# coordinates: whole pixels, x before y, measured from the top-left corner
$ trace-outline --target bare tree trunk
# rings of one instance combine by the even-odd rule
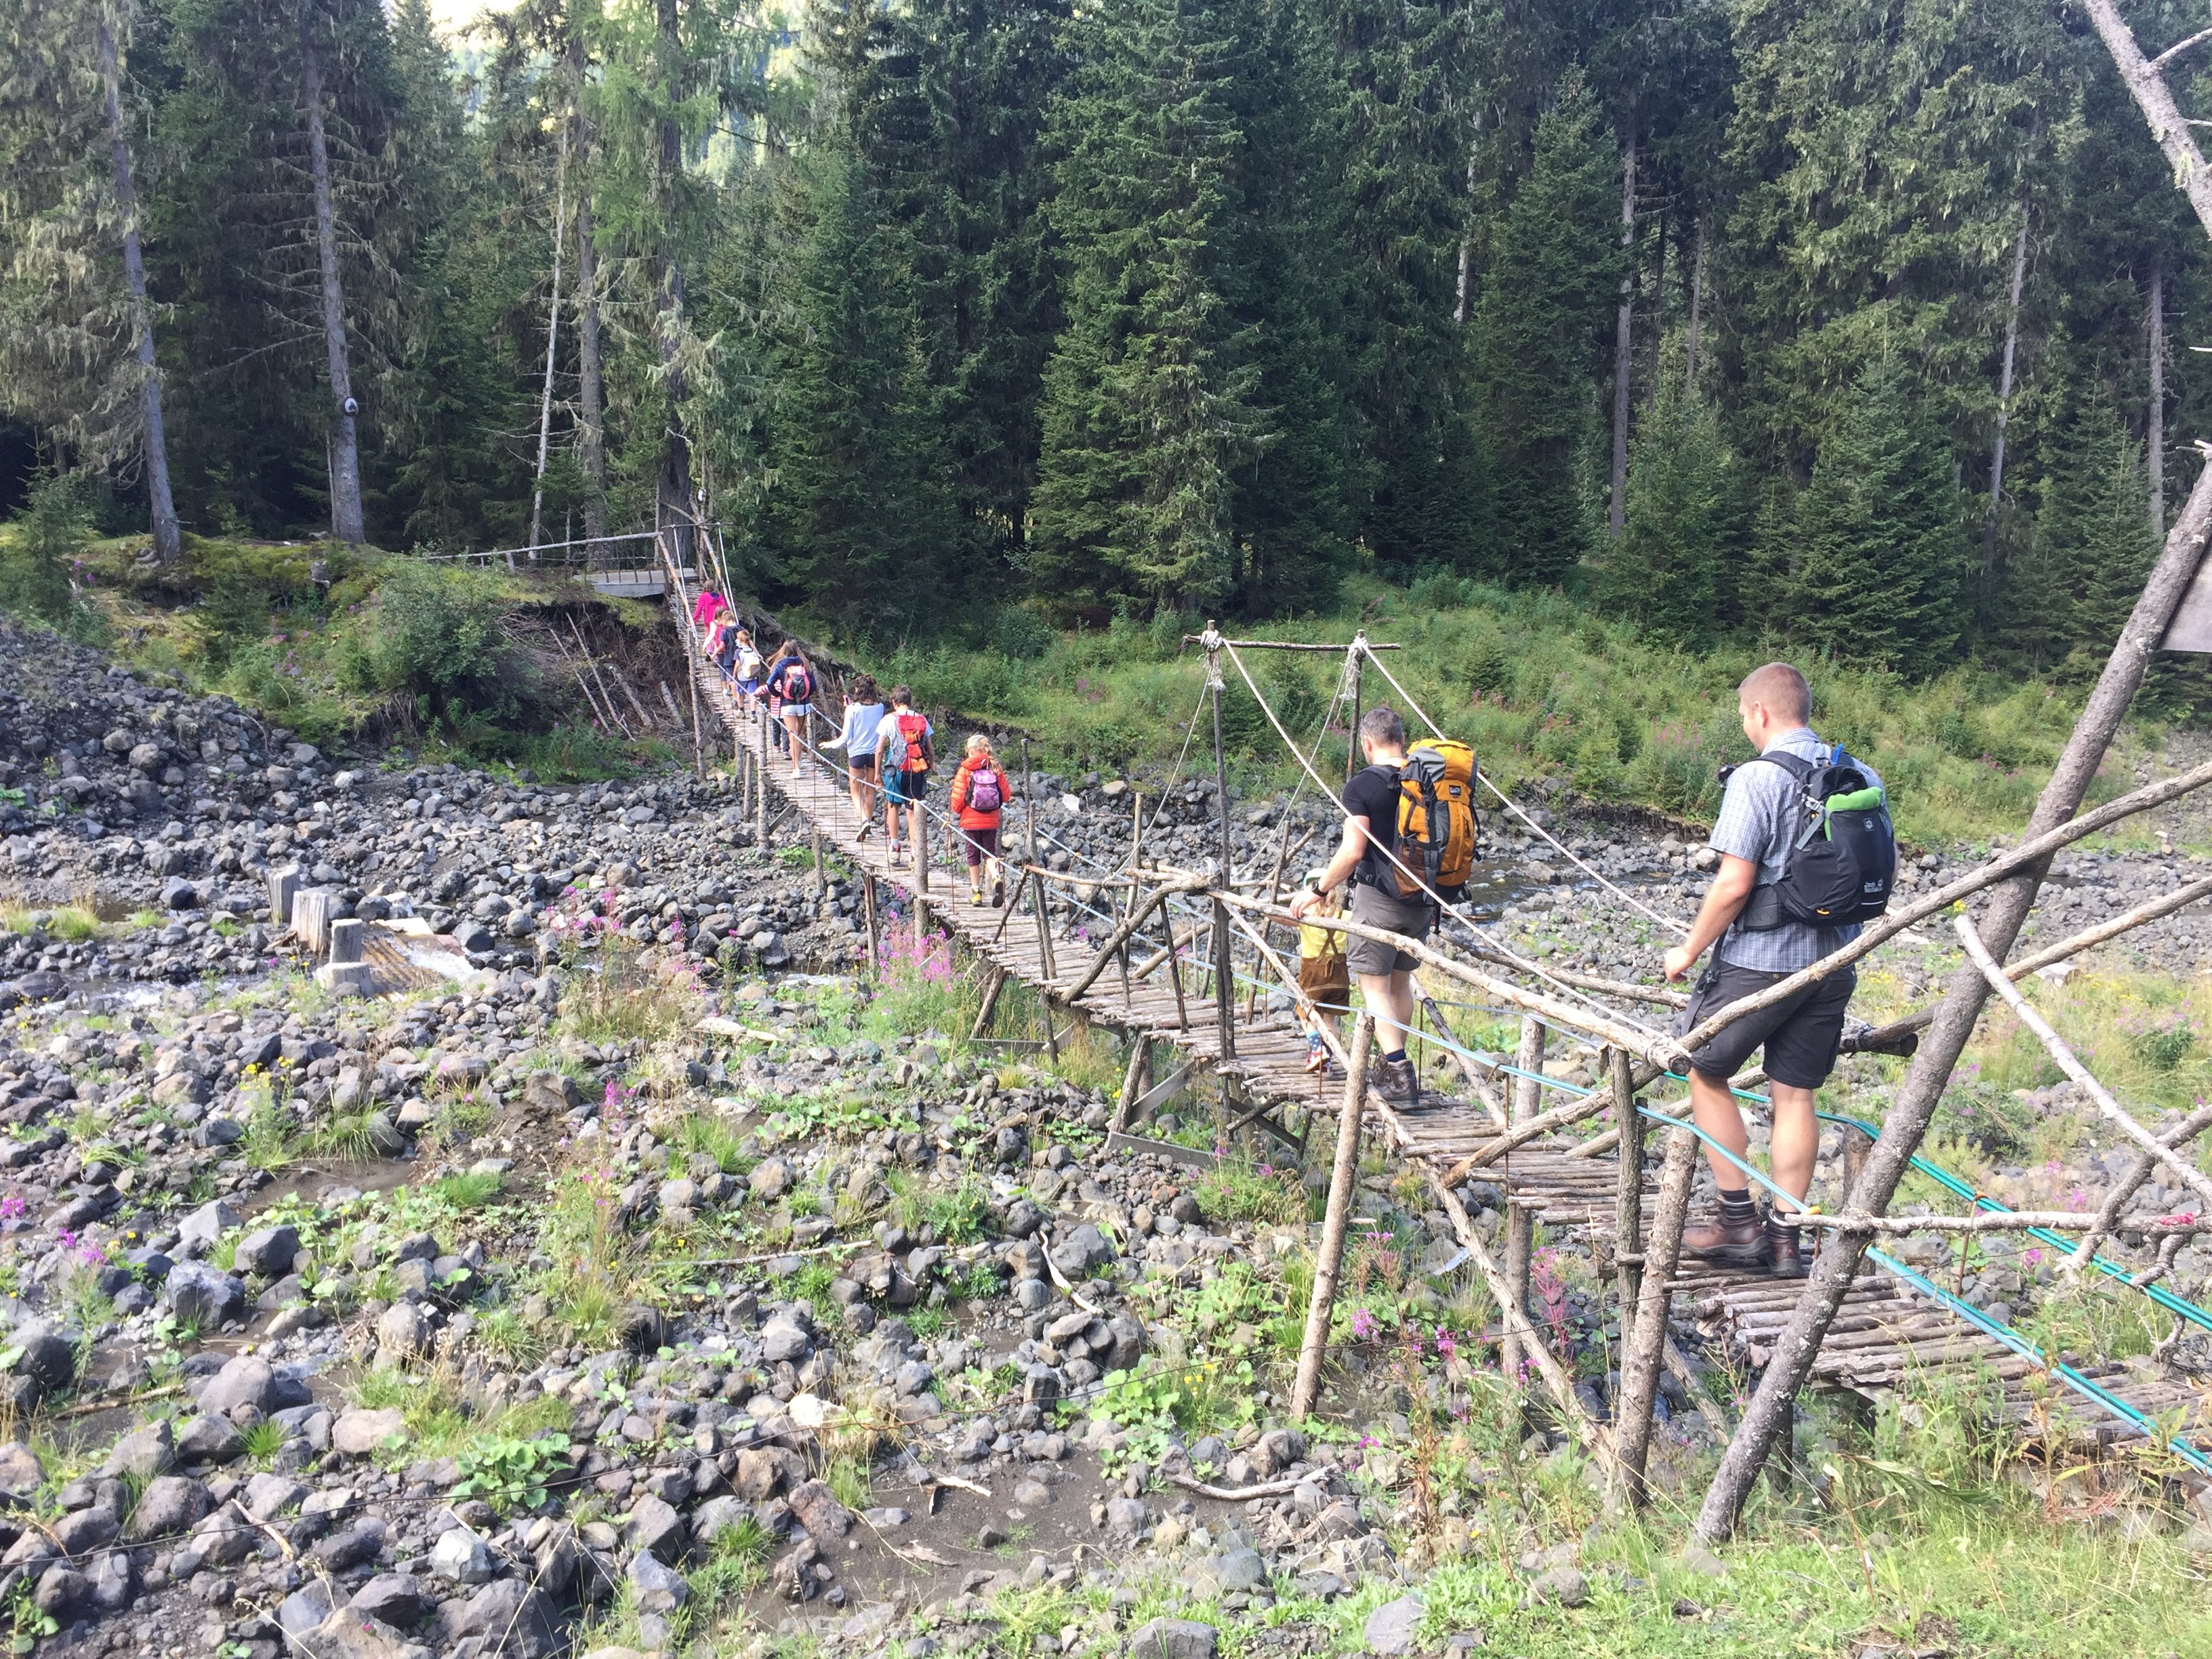
[[[1455,324],[1462,326],[1469,320],[1471,297],[1473,243],[1473,198],[1476,179],[1476,155],[1471,143],[1467,166],[1466,185],[1468,198],[1469,224],[1462,232],[1459,247],[1456,298],[1454,316]]]
[[[568,125],[564,123],[561,136],[556,189],[556,213],[552,240],[551,294],[549,307],[548,338],[541,396],[540,422],[536,460],[530,537],[531,557],[534,562],[541,531],[544,494],[543,481],[547,466],[557,340],[562,264],[566,216],[565,188],[569,143]]]
[[[677,251],[677,199],[683,167],[680,127],[672,112],[659,122],[657,186],[660,199],[662,234],[666,240],[658,283],[658,343],[663,368],[666,402],[665,441],[656,493],[660,520],[673,531],[679,566],[689,556],[692,544],[693,489],[690,449],[683,428],[683,407],[686,389],[681,359],[682,318],[685,297],[684,279]],[[677,0],[656,0],[668,99],[672,106],[679,94],[681,50]]]
[[[576,216],[578,240],[576,289],[579,345],[579,451],[588,487],[583,507],[586,535],[597,545],[607,535],[606,495],[607,477],[604,421],[604,389],[597,269],[589,190],[580,193]]]
[[[2151,522],[2154,533],[2163,539],[2166,530],[2164,503],[2165,375],[2166,345],[2164,320],[2164,274],[2162,262],[2154,262],[2151,271],[2148,303],[2149,397],[2147,425],[2147,464]]]
[[[1705,228],[1702,214],[1697,222],[1689,301],[1689,313],[1686,338],[1685,381],[1686,392],[1695,393],[1700,334],[1702,289],[1704,285],[1706,251]]]
[[[2162,76],[2164,56],[2155,63],[2145,59],[2126,21],[2120,16],[2116,0],[2083,0],[2084,8],[2107,47],[2122,78],[2145,118],[2153,137],[2169,162],[2176,185],[2182,190],[2208,234],[2212,235],[2212,173]],[[2206,37],[2191,36],[2191,43]]]
[[[2212,465],[2200,471],[2195,487],[2025,830],[2027,838],[2040,835],[2075,817],[2088,787],[2203,557],[2207,533],[2212,531]],[[1728,1536],[1769,1451],[1792,1422],[1793,1405],[1856,1273],[1871,1235],[1846,1230],[1820,1251],[1806,1287],[1703,1501],[1695,1525],[1696,1535],[1710,1543]],[[1851,1191],[1852,1205],[1873,1215],[1883,1213],[1908,1169],[1990,991],[1979,969],[1968,963],[1955,972],[1946,998],[1885,1115],[1883,1127]],[[1978,926],[1980,937],[1999,962],[2009,952],[2039,889],[2046,860],[1994,887]],[[2088,0],[2093,9],[2110,0]]]
[[[108,22],[104,16],[98,24],[98,50],[118,200],[124,224],[122,256],[131,302],[135,350],[141,368],[144,453],[149,498],[150,520],[155,558],[165,564],[181,554],[181,534],[172,494],[159,374],[156,365],[135,199],[134,177],[120,105],[118,52]]]
[[[587,164],[575,214],[577,238],[576,294],[579,366],[578,448],[588,487],[584,505],[585,526],[594,562],[603,554],[600,544],[607,532],[605,499],[607,479],[604,425],[604,389],[596,255],[593,234],[589,167]],[[572,110],[570,122],[574,130],[572,150],[587,161],[591,134],[581,116]],[[585,68],[580,42],[570,40],[568,59],[573,84],[580,85]]]
[[[1611,489],[1609,532],[1616,539],[1624,533],[1627,465],[1632,323],[1633,272],[1624,268],[1617,310],[1613,410]],[[1623,144],[1620,246],[1626,258],[1633,244],[1636,161],[1635,141],[1632,133]]]
[[[324,122],[322,80],[312,31],[313,10],[302,8],[300,38],[303,100],[305,103],[320,279],[321,307],[333,408],[330,475],[332,536],[342,543],[360,543],[364,538],[357,428],[357,406],[351,392],[329,164]]]
[[[1990,477],[1990,501],[1983,537],[1982,563],[1982,602],[1986,607],[1992,593],[1997,520],[2002,498],[2009,406],[2014,384],[2019,319],[2023,292],[2029,229],[2027,204],[2023,198],[2009,290],[2008,308],[2002,358]]]

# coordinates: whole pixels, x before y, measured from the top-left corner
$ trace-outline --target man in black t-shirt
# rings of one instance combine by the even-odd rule
[[[1359,724],[1359,739],[1367,766],[1348,782],[1342,797],[1347,820],[1339,849],[1315,886],[1299,894],[1290,907],[1299,918],[1323,894],[1352,880],[1352,920],[1417,939],[1425,938],[1436,919],[1434,902],[1425,893],[1401,897],[1398,866],[1390,860],[1397,853],[1401,771],[1407,759],[1403,723],[1393,709],[1379,705],[1365,713]],[[1348,966],[1358,981],[1365,1007],[1376,1020],[1376,1041],[1382,1052],[1376,1087],[1388,1102],[1409,1105],[1418,1099],[1418,1078],[1405,1046],[1415,1006],[1410,979],[1418,959],[1390,945],[1354,936],[1346,952]]]

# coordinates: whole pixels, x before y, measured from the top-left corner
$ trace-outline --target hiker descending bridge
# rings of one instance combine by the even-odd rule
[[[1011,880],[1003,908],[963,903],[951,868],[935,888],[924,835],[912,870],[891,868],[883,839],[865,838],[840,766],[818,750],[794,775],[765,709],[733,692],[706,657],[693,617],[692,573],[662,538],[668,604],[690,659],[697,741],[709,720],[726,734],[761,846],[769,842],[773,794],[795,808],[821,865],[828,848],[860,872],[872,963],[892,925],[955,937],[991,969],[974,1036],[984,1035],[1007,978],[1034,987],[1047,1007],[1045,1045],[1057,1048],[1057,1014],[1080,1016],[1133,1039],[1113,1133],[1121,1139],[1202,1069],[1219,1080],[1228,1134],[1248,1126],[1301,1151],[1316,1114],[1336,1119],[1336,1154],[1294,1411],[1310,1410],[1345,1237],[1360,1134],[1370,1123],[1425,1180],[1501,1310],[1505,1374],[1542,1388],[1559,1417],[1638,1503],[1659,1370],[1671,1370],[1717,1427],[1729,1420],[1676,1347],[1669,1318],[1680,1312],[1739,1369],[1786,1372],[1800,1385],[1879,1395],[1915,1373],[1947,1370],[2002,1388],[2001,1413],[2051,1453],[2151,1439],[2211,1478],[2207,1401],[2150,1368],[2053,1355],[1871,1243],[1893,1233],[2027,1231],[2069,1254],[2069,1267],[2135,1285],[2184,1326],[2212,1330],[2212,1315],[2154,1282],[2205,1215],[2129,1215],[2125,1202],[2153,1172],[2178,1177],[2212,1204],[2212,1182],[2187,1157],[2212,1112],[2200,1112],[2160,1138],[2135,1122],[2019,1000],[2013,980],[2211,891],[2207,882],[2001,969],[1960,915],[1971,973],[2009,1000],[2142,1153],[2099,1212],[2014,1214],[1905,1148],[1910,1164],[1969,1203],[1963,1216],[1888,1216],[1886,1193],[1862,1209],[1868,1176],[1892,1149],[1892,1130],[1823,1115],[1844,1132],[1853,1208],[1838,1218],[1813,1212],[1738,1159],[1744,1174],[1830,1241],[1809,1284],[1683,1261],[1679,1249],[1701,1137],[1680,1104],[1654,1104],[1644,1091],[1686,1075],[1688,1054],[1724,1026],[1910,931],[1922,937],[1970,895],[2039,872],[2057,849],[2212,781],[2208,764],[2049,826],[1968,876],[1892,910],[1832,957],[1678,1036],[1649,1023],[1674,994],[1551,967],[1517,956],[1446,905],[1455,939],[1425,944],[1338,917],[1328,927],[1389,943],[1418,958],[1427,1030],[1408,1036],[1451,1060],[1454,1089],[1395,1106],[1368,1086],[1370,1022],[1362,1016],[1348,1044],[1325,1032],[1343,1068],[1340,1085],[1308,1070],[1306,1036],[1275,993],[1296,994],[1295,925],[1279,902],[1289,832],[1273,864],[1238,869],[1231,860],[1218,698],[1230,673],[1242,680],[1309,782],[1333,799],[1308,750],[1283,726],[1244,661],[1251,649],[1295,648],[1340,653],[1346,670],[1322,727],[1348,702],[1356,718],[1366,668],[1379,672],[1407,713],[1440,733],[1364,635],[1340,647],[1194,637],[1208,671],[1188,738],[1212,708],[1219,855],[1202,870],[1165,868],[1143,861],[1145,804],[1133,800],[1128,857],[1113,868],[1066,847],[1068,869],[1049,868],[1031,791],[1021,853],[1002,848]],[[1620,1386],[1601,1422],[1528,1312],[1531,1226],[1581,1235],[1617,1288],[1623,1344]],[[1705,1536],[1724,1535],[1742,1498],[1722,1484],[1760,1459],[1755,1398],[1699,1522]],[[1511,1058],[1463,1046],[1446,1019],[1446,1002],[1519,1019],[1520,1048]],[[1594,1048],[1600,1084],[1589,1089],[1547,1076],[1543,1060],[1553,1038]],[[2162,1240],[2161,1267],[2139,1276],[2096,1248],[2118,1233]],[[1476,1224],[1468,1183],[1477,1179],[1504,1191],[1507,1218],[1488,1235]],[[1647,919],[1681,930],[1553,842],[1559,851]],[[1827,1299],[1809,1346],[1794,1334],[1822,1291]],[[1579,1145],[1561,1136],[1601,1115],[1612,1126]],[[1856,1040],[1861,1048],[1910,1036],[1924,1018]],[[2197,541],[2212,516],[2212,494],[2200,483]],[[1741,1097],[1758,1102],[1756,1073],[1736,1079]],[[702,534],[699,568],[721,562]],[[1521,810],[1484,779],[1500,808]]]

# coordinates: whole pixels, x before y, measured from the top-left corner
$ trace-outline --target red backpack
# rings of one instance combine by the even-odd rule
[[[927,772],[931,765],[927,749],[928,722],[921,714],[910,711],[896,715],[896,724],[904,750],[900,770],[908,773]]]

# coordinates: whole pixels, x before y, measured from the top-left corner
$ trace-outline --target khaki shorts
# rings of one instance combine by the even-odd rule
[[[1330,953],[1318,957],[1300,957],[1298,966],[1298,988],[1301,994],[1322,1013],[1334,1015],[1348,1009],[1350,988],[1346,957],[1340,953]]]
[[[1352,921],[1425,940],[1435,923],[1435,904],[1424,894],[1409,900],[1360,882],[1354,884],[1350,915]],[[1383,976],[1396,971],[1408,971],[1418,966],[1418,957],[1386,943],[1352,937],[1346,956],[1352,973],[1365,976]]]

